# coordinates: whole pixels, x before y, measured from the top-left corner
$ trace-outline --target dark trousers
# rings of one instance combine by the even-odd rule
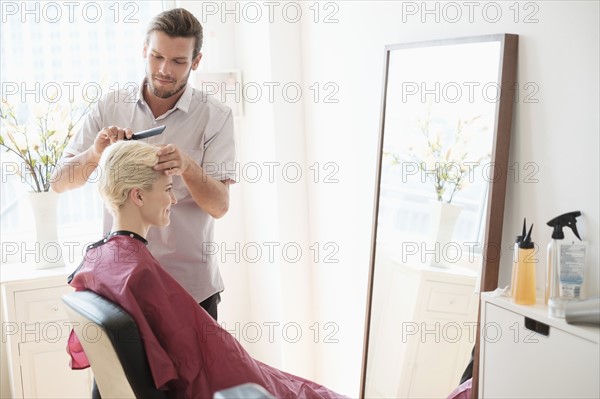
[[[218,312],[217,307],[221,300],[219,292],[202,301],[199,305],[203,308],[217,321]],[[92,399],[101,399],[101,396],[95,380],[95,378],[93,382],[92,393]]]
[[[205,309],[214,319],[216,322],[217,320],[218,313],[217,311],[217,307],[221,300],[220,295],[219,293],[216,293],[203,301],[199,303],[201,307]]]
[[[474,354],[475,346],[472,351],[471,357],[470,361],[467,366],[463,373],[462,377],[461,377],[459,385],[463,383],[469,379],[472,378],[474,361]]]

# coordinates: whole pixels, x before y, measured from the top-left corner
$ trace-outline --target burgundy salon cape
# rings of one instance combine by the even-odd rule
[[[160,265],[141,240],[125,235],[118,235],[110,238],[108,242],[88,250],[84,260],[70,283],[77,290],[88,289],[122,306],[137,323],[148,358],[152,374],[157,388],[169,390],[169,397],[202,398],[212,398],[214,392],[244,383],[251,382],[261,385],[277,398],[336,398],[343,397],[318,384],[284,372],[253,359],[230,333],[221,328],[212,318]],[[89,367],[89,362],[77,337],[72,330],[67,350],[71,357],[71,368],[78,369]]]

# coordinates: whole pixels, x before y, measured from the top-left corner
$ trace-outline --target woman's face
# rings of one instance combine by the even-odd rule
[[[173,188],[172,177],[161,173],[159,178],[153,185],[151,190],[144,190],[144,203],[141,209],[142,218],[151,225],[160,226],[167,226],[170,222],[170,207],[178,202],[173,192]]]

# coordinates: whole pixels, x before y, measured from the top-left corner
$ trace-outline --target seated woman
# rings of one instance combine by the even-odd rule
[[[249,382],[261,385],[277,398],[332,398],[341,396],[316,383],[284,372],[253,359],[230,333],[220,327],[214,320],[161,266],[148,250],[145,238],[151,226],[167,226],[170,221],[170,209],[177,201],[172,190],[172,177],[152,169],[158,162],[157,147],[138,141],[121,141],[112,145],[103,152],[99,188],[106,205],[113,214],[113,230],[106,238],[90,246],[82,263],[71,277],[70,285],[79,290],[88,289],[118,304],[131,315],[138,325],[156,387],[166,391],[170,397],[211,398],[216,391]],[[68,347],[72,359],[71,368],[89,368],[89,363],[77,338],[72,331]]]

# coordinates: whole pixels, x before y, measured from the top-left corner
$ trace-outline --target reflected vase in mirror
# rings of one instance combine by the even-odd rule
[[[434,256],[430,258],[430,265],[436,267],[449,267],[449,261],[458,260],[461,250],[459,243],[453,242],[453,234],[460,214],[463,208],[459,205],[438,201],[431,201],[430,228],[428,247],[434,249]]]
[[[383,91],[367,305],[361,395],[365,398],[444,398],[456,388],[476,346],[479,290],[496,289],[500,247],[504,206],[518,39],[516,35],[501,34],[386,46]],[[477,390],[476,363],[472,389]]]

